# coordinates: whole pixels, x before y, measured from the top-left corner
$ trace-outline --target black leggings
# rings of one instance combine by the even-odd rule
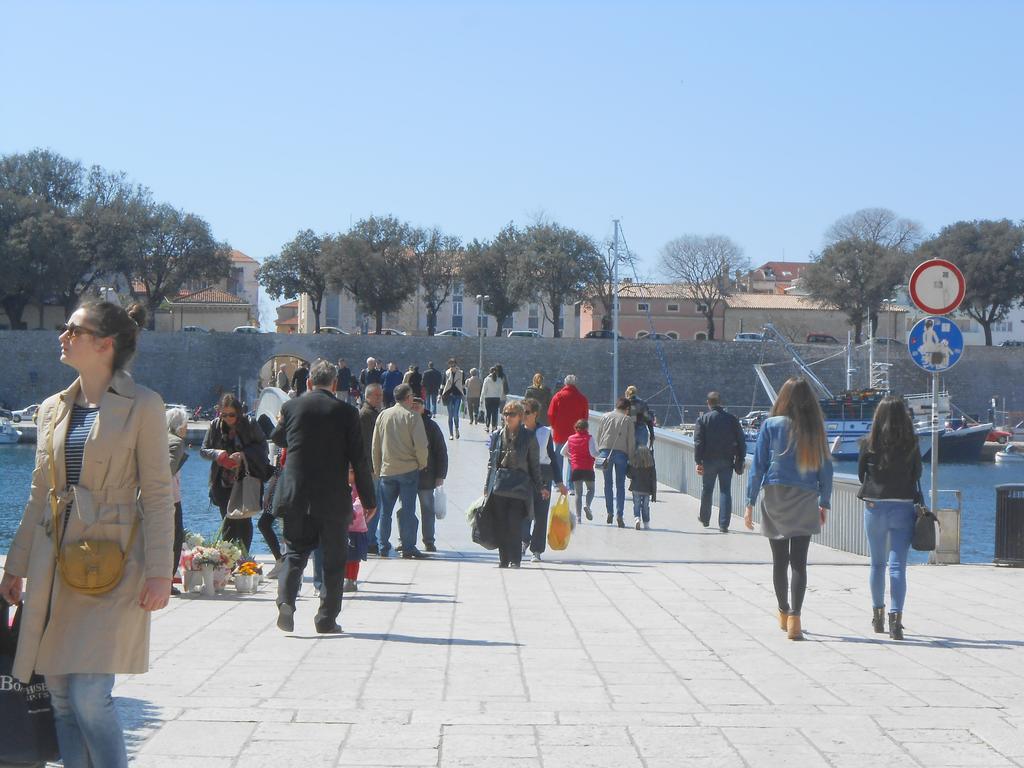
[[[174,534],[173,547],[174,559],[172,569],[172,577],[178,570],[185,537],[183,522],[183,514],[181,502],[175,502],[174,507]]]
[[[484,398],[485,410],[486,429],[491,430],[496,429],[499,423],[500,398]]]
[[[807,584],[807,557],[811,536],[795,536],[790,538],[769,540],[773,557],[773,579],[779,610],[796,616],[800,615]],[[792,582],[791,586],[792,604],[787,599],[790,588],[788,576],[790,568],[792,572]]]
[[[259,530],[266,542],[275,560],[282,560],[282,553],[278,537],[274,528],[275,517],[268,512],[263,512],[259,518],[257,524]]]

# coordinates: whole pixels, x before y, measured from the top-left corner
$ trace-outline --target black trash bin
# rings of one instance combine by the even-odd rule
[[[1024,484],[1003,484],[996,487],[995,552],[994,562],[998,564],[1020,566],[1024,566]]]

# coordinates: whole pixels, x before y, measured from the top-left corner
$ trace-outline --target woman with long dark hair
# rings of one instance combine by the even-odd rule
[[[858,495],[865,503],[864,519],[870,554],[870,583],[873,605],[872,625],[875,632],[885,633],[885,572],[888,563],[890,587],[889,636],[896,640],[903,640],[902,616],[906,592],[906,565],[915,523],[915,502],[923,501],[919,481],[923,470],[918,440],[909,411],[901,397],[887,396],[877,406],[870,432],[861,443],[858,468],[858,475],[862,485]]]
[[[818,400],[807,381],[801,377],[792,377],[782,386],[770,415],[760,427],[749,479],[744,520],[747,529],[753,529],[753,508],[763,487],[764,496],[760,506],[762,534],[769,538],[773,557],[773,581],[778,604],[780,626],[791,640],[802,640],[801,611],[805,593],[807,557],[811,536],[819,532],[824,524],[830,504],[833,469],[825,432],[823,415]]]
[[[227,518],[228,506],[234,484],[242,479],[248,471],[259,477],[259,471],[269,467],[267,442],[262,430],[245,416],[241,402],[232,393],[224,393],[219,402],[219,416],[211,422],[199,454],[211,462],[209,485],[209,497],[218,508],[223,522],[222,537],[226,540],[241,542],[247,554],[251,549],[253,534],[253,526],[251,518],[235,519]]]
[[[95,301],[81,305],[60,330],[61,362],[77,370],[78,377],[67,389],[46,399],[38,410],[38,447],[29,500],[6,560],[0,596],[12,604],[21,601],[24,577],[29,581],[12,675],[27,684],[33,673],[43,674],[52,700],[58,744],[66,768],[120,768],[128,766],[124,731],[111,695],[116,675],[146,673],[149,661],[150,612],[166,607],[171,589],[174,512],[164,404],[158,394],[136,383],[125,369],[134,354],[146,311],[138,304],[126,310],[115,303]],[[73,563],[75,550],[93,544],[115,542],[122,570],[107,591],[95,592],[73,576],[76,569],[57,565]]]

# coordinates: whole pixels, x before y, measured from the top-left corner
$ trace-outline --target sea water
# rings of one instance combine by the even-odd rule
[[[939,489],[960,489],[963,494],[961,558],[963,562],[992,562],[994,550],[995,486],[1006,483],[1024,483],[1024,465],[1016,464],[1003,465],[981,463],[977,464],[940,464]],[[35,453],[34,445],[0,445],[0,553],[6,553],[20,521],[29,492]],[[185,528],[209,536],[217,532],[221,522],[218,511],[209,501],[208,486],[210,463],[200,458],[197,449],[192,448],[180,474]],[[260,534],[256,530],[253,541],[253,554],[267,554],[268,550]],[[856,474],[856,462],[836,462],[836,472]],[[927,498],[930,467],[926,464],[924,468],[923,486]],[[953,502],[952,496],[944,494],[940,497],[941,507]]]

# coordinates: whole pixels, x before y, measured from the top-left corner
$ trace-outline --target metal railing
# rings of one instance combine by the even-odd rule
[[[856,497],[861,484],[855,475],[838,473],[834,475],[830,512],[821,533],[811,539],[816,543],[836,549],[860,555],[868,555],[868,546],[863,520],[863,502]],[[693,438],[676,431],[656,428],[656,458],[658,482],[699,499],[702,485],[701,478],[696,472]],[[746,472],[742,475],[734,475],[731,487],[733,515],[741,518],[746,500],[746,485],[748,477]],[[598,425],[605,414],[591,410],[590,415],[591,433],[596,434]],[[760,508],[754,507],[754,521],[760,524]],[[713,504],[719,506],[719,494],[716,488]]]

